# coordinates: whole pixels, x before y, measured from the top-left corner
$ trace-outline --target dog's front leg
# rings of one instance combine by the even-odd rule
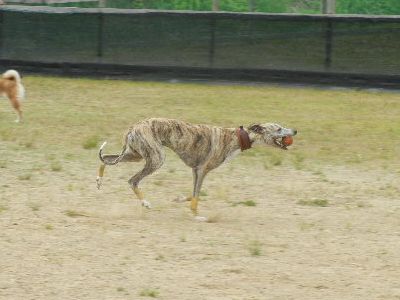
[[[199,196],[201,188],[204,178],[207,173],[206,173],[205,169],[201,168],[194,168],[192,169],[193,175],[193,186],[194,184],[193,190],[193,194],[191,200],[190,208],[194,215],[196,220],[201,221],[205,221],[208,220],[204,217],[198,216],[198,208]]]

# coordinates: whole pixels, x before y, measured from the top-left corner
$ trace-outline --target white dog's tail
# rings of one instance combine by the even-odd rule
[[[115,159],[112,161],[110,161],[104,158],[102,153],[103,149],[107,143],[108,142],[104,142],[100,148],[99,151],[99,157],[102,162],[106,165],[115,165],[119,163],[122,159],[124,156],[126,149],[126,143],[124,146],[122,150],[120,155]]]
[[[2,78],[14,81],[16,82],[18,90],[17,95],[18,99],[20,100],[24,99],[25,95],[25,91],[24,87],[21,82],[21,77],[19,73],[15,70],[7,70],[6,72],[2,74]]]

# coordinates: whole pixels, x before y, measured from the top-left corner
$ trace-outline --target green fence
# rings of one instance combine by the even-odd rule
[[[145,11],[139,10],[93,9],[2,6],[0,10],[0,59],[2,65],[64,66],[70,65],[75,68],[93,66],[98,70],[112,68],[116,70],[172,69],[200,70],[204,73],[221,71],[242,74],[289,74],[303,76],[314,73],[319,75],[334,76],[348,75],[362,78],[379,77],[397,81],[400,76],[400,18],[396,17],[295,15],[205,12]]]

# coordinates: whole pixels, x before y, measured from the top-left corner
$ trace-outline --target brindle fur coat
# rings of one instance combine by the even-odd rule
[[[241,149],[237,134],[237,128],[228,128],[206,125],[198,125],[174,119],[152,118],[137,123],[130,128],[125,136],[125,144],[120,155],[103,155],[104,142],[99,151],[99,157],[103,164],[100,168],[99,175],[97,179],[98,188],[100,188],[105,165],[112,165],[122,162],[145,160],[145,167],[130,179],[129,183],[144,206],[150,207],[150,203],[146,201],[138,187],[140,181],[161,167],[165,160],[165,154],[164,147],[168,147],[176,153],[186,165],[192,168],[194,181],[193,194],[191,201],[191,209],[196,215],[197,211],[197,203],[203,179],[209,171],[213,170],[239,153]],[[296,134],[296,130],[284,128],[278,124],[268,123],[264,124],[254,124],[245,129],[252,145],[259,144],[264,144],[286,149],[286,147],[278,140],[286,136],[292,136]]]

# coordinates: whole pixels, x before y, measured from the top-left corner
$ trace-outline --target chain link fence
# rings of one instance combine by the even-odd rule
[[[330,77],[343,80],[347,78],[374,79],[398,84],[400,76],[400,17],[297,15],[207,12],[191,12],[68,8],[4,6],[0,8],[0,64],[4,66],[33,66],[37,69],[53,68],[65,72],[72,69],[104,73],[115,72],[128,75],[133,72],[182,72],[189,76],[197,73],[216,77],[233,76],[258,80],[272,76],[292,78],[314,78],[320,81]]]

